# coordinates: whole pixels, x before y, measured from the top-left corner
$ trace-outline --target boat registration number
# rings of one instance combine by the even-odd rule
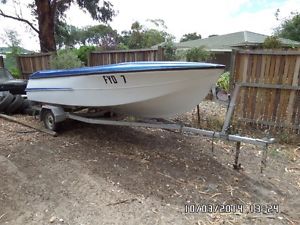
[[[108,76],[104,75],[106,76],[102,76],[106,84],[112,84],[123,83],[127,83],[127,80],[125,76],[124,75],[116,76],[112,75]]]

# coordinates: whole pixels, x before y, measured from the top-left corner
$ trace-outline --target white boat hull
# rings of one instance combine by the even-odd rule
[[[30,79],[27,88],[27,95],[29,100],[43,103],[68,106],[95,107],[104,107],[116,112],[143,117],[156,117],[162,118],[171,117],[185,112],[196,106],[207,94],[211,87],[217,80],[223,69],[203,69],[199,70],[184,70],[162,71],[152,71],[106,74],[81,75],[77,76]]]

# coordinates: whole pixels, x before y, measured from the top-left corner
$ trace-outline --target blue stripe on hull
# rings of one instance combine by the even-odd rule
[[[120,73],[138,72],[151,71],[157,71],[180,70],[190,70],[213,69],[224,69],[225,67],[224,65],[207,63],[185,62],[130,62],[128,63],[124,63],[108,65],[103,66],[87,67],[73,69],[61,70],[54,70],[38,71],[31,75],[29,79],[49,78],[54,77],[61,77],[74,76],[85,75],[97,74]]]
[[[73,89],[71,88],[26,88],[26,90],[24,91],[29,92],[33,92],[48,91],[73,91]]]

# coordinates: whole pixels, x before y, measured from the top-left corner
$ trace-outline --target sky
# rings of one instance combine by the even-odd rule
[[[236,32],[245,30],[268,35],[272,34],[275,27],[279,25],[281,20],[289,16],[290,12],[295,11],[300,9],[300,0],[185,0],[181,1],[169,0],[110,0],[117,12],[117,14],[110,23],[112,27],[120,32],[124,30],[129,30],[133,22],[138,21],[143,25],[150,26],[148,19],[160,19],[164,20],[167,27],[167,31],[175,36],[178,42],[183,34],[195,32],[202,35],[203,39],[212,34],[218,34],[218,35]],[[27,49],[38,51],[39,47],[37,35],[27,26],[22,23],[0,17],[0,47],[5,45],[4,39],[6,30],[12,29],[17,31],[21,40],[21,46]],[[73,25],[80,27],[99,24],[94,21],[77,7],[74,6],[67,11],[67,22]],[[8,0],[6,5],[0,4],[0,8],[7,13],[13,14],[17,13],[22,14],[24,18],[30,18],[30,11],[26,5],[31,0]],[[13,5],[13,1],[20,2],[21,6],[21,10]],[[279,17],[279,21],[276,20],[275,13],[278,8],[280,9]]]

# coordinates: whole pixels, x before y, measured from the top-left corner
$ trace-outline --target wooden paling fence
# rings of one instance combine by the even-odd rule
[[[108,64],[112,64],[122,62],[127,62],[132,61],[130,62],[141,61],[157,61],[164,60],[164,52],[163,48],[159,47],[158,49],[149,49],[127,50],[106,51],[98,52],[93,52],[89,54],[88,61],[88,66],[104,65]],[[21,73],[21,77],[24,79],[28,79],[29,76],[36,71],[50,69],[50,64],[52,57],[53,53],[40,53],[38,54],[26,54],[18,55],[17,59],[18,67]],[[0,67],[1,65],[1,59],[0,61]]]
[[[287,128],[300,133],[300,51],[280,51],[254,50],[252,51],[238,51],[233,53],[232,78],[233,84],[240,84],[241,88],[234,113],[234,121],[240,123],[251,124],[262,127],[275,128]]]
[[[3,68],[4,67],[4,63],[3,56],[0,56],[0,68]]]
[[[50,64],[51,58],[53,54],[51,53],[39,53],[37,54],[26,54],[18,55],[17,60],[18,66],[21,73],[21,77],[24,79],[28,79],[29,75],[37,71],[42,70],[50,69]]]
[[[91,66],[102,65],[118,63],[122,62],[126,62],[147,61],[163,61],[164,59],[164,52],[163,48],[159,47],[157,48],[159,49],[148,49],[126,50],[118,50],[110,51],[92,52],[89,54],[88,61],[88,65]]]

